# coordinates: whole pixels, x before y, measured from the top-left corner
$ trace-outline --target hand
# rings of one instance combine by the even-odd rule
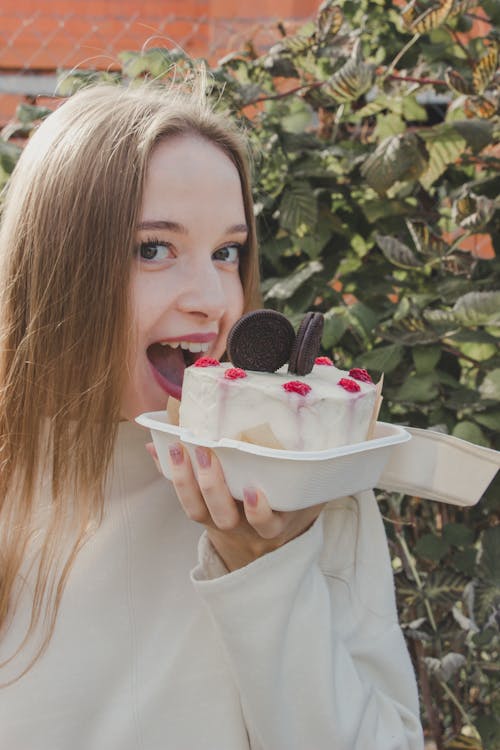
[[[209,539],[229,571],[243,567],[263,555],[280,547],[306,531],[320,514],[323,504],[292,512],[278,512],[271,509],[265,496],[253,487],[245,488],[243,502],[239,502],[232,497],[226,484],[220,464],[214,452],[200,447],[196,448],[197,479],[188,454],[180,442],[170,446],[170,459],[172,480],[180,502],[189,519],[201,523],[206,527]]]

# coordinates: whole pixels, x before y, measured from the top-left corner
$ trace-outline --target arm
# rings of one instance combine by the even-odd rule
[[[332,502],[317,522],[304,534],[249,564],[226,575],[208,581],[202,565],[193,572],[193,583],[211,612],[239,688],[253,750],[421,750],[423,743],[418,714],[418,698],[413,671],[397,620],[391,568],[383,526],[373,492],[365,492],[356,498]]]

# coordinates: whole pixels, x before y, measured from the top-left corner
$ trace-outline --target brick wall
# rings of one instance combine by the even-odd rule
[[[181,47],[193,57],[203,57],[213,63],[226,52],[240,48],[250,36],[258,46],[267,46],[278,37],[277,22],[284,21],[289,26],[297,25],[314,16],[321,0],[252,0],[244,4],[230,0],[43,0],[0,0],[0,125],[13,116],[17,103],[24,99],[31,100],[40,92],[47,94],[54,90],[57,68],[118,68],[117,56],[120,51],[154,46]]]

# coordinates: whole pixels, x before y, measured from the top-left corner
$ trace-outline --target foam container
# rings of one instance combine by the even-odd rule
[[[436,431],[410,427],[404,427],[412,438],[411,442],[397,445],[391,453],[377,484],[379,488],[403,493],[460,506],[471,506],[476,504],[480,499],[500,468],[500,452],[465,441]]]
[[[218,442],[197,439],[187,430],[169,423],[165,411],[144,413],[136,418],[137,422],[150,430],[163,473],[167,478],[171,478],[168,456],[169,445],[180,440],[187,449],[192,459],[193,466],[196,470],[194,452],[197,445],[205,446],[213,450],[221,463],[227,484],[233,497],[242,500],[244,487],[258,488],[263,492],[274,510],[296,510],[376,487],[386,464],[395,447],[411,439],[409,432],[403,427],[381,422],[376,423],[374,437],[368,441],[317,452],[295,452],[268,448],[230,439],[222,439]]]

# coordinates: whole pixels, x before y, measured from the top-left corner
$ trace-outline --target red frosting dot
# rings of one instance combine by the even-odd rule
[[[227,379],[234,380],[247,377],[246,373],[243,369],[239,368],[230,368],[225,371],[224,376]]]
[[[293,392],[305,396],[311,391],[311,387],[307,384],[301,381],[289,381],[284,383],[282,387],[288,392]]]
[[[346,390],[350,392],[357,392],[361,390],[360,385],[355,381],[348,378],[342,378],[338,381],[338,385],[342,387]]]
[[[220,362],[217,359],[209,357],[200,357],[195,361],[194,366],[197,367],[204,367],[219,366]]]
[[[373,381],[366,369],[354,368],[349,371],[349,375],[353,378],[357,380],[369,383],[373,383]]]
[[[320,365],[333,366],[333,362],[329,357],[325,356],[320,356],[322,357],[318,357],[314,360],[316,365]]]

